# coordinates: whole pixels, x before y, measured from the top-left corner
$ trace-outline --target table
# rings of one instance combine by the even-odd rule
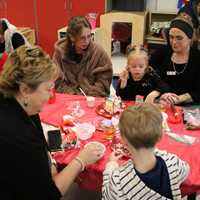
[[[58,153],[53,156],[59,164],[68,164],[78,153],[84,146],[87,142],[97,141],[102,143],[106,146],[106,150],[103,158],[98,161],[90,166],[87,166],[85,170],[79,174],[76,180],[80,184],[80,188],[86,188],[101,191],[101,187],[103,178],[102,173],[104,170],[109,156],[112,151],[110,147],[110,141],[105,139],[102,131],[96,131],[91,138],[81,143],[81,149],[76,149],[73,147],[66,151],[62,153]],[[95,112],[95,107],[103,101],[103,98],[96,98],[94,108],[88,108],[86,98],[83,96],[74,95],[60,94],[56,93],[56,103],[52,104],[46,103],[43,111],[40,115],[41,121],[55,126],[59,126],[62,121],[62,116],[67,114],[67,108],[71,102],[79,102],[81,109],[85,110],[85,115],[75,120],[76,123],[88,122],[91,123],[105,119]],[[157,148],[161,150],[166,150],[170,153],[176,154],[179,158],[187,162],[190,166],[190,173],[186,181],[181,184],[181,192],[183,197],[193,193],[196,191],[200,190],[200,150],[199,145],[185,146],[181,144],[175,145],[170,144],[168,136],[164,135],[163,140],[157,144]],[[172,133],[186,134],[190,136],[196,137],[200,137],[200,130],[183,130],[184,124],[182,123],[178,124],[174,124],[168,123]],[[169,105],[166,112],[169,116],[173,117],[173,113]],[[128,105],[135,103],[133,101],[122,101]],[[128,158],[126,158],[119,161],[120,165],[124,163]],[[181,116],[182,111],[177,107],[177,110]]]

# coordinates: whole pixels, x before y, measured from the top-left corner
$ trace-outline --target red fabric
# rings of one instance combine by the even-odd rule
[[[4,63],[5,63],[8,57],[9,56],[5,53],[1,53],[0,56],[0,71],[2,71]],[[2,58],[1,56],[2,54]]]
[[[102,131],[96,131],[90,139],[81,142],[81,148],[78,150],[73,147],[65,152],[55,154],[54,157],[58,163],[63,164],[68,164],[78,153],[84,146],[87,142],[97,141],[102,143],[106,146],[106,150],[103,158],[98,161],[90,166],[87,166],[85,170],[79,174],[77,179],[80,184],[80,188],[86,188],[101,191],[102,182],[103,178],[102,173],[104,171],[106,163],[108,162],[109,156],[112,151],[110,147],[110,141],[105,139]],[[181,184],[181,191],[183,197],[187,195],[191,194],[196,191],[200,190],[200,149],[199,145],[185,146],[180,143],[173,145],[169,143],[169,138],[165,134],[163,140],[157,144],[157,148],[161,150],[166,150],[170,153],[176,154],[179,158],[187,162],[190,166],[190,173],[186,181]],[[64,94],[60,94],[56,93],[56,104],[46,104],[44,109],[42,113],[40,113],[41,121],[50,124],[59,126],[62,120],[62,116],[66,114],[66,104],[73,101],[79,101],[81,108],[85,110],[86,114],[82,117],[74,121],[77,122],[91,122],[95,120],[103,120],[103,117],[95,113],[95,107],[103,101],[103,98],[96,98],[94,108],[88,108],[86,98],[83,96],[70,95]],[[172,124],[168,122],[171,132],[182,134],[184,134],[195,137],[200,137],[200,130],[183,130],[184,125],[182,122],[182,113],[181,108],[177,107],[176,108],[181,117],[181,124]],[[169,117],[174,117],[173,113],[170,106],[168,106],[166,112]],[[120,166],[129,158],[124,158],[118,162]],[[130,105],[135,102],[127,101],[122,101]]]

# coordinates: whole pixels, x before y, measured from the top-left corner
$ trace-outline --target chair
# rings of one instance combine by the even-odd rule
[[[162,30],[162,34],[164,38],[165,42],[167,42],[167,44],[170,44],[169,37],[169,32],[170,28],[169,27],[167,28],[163,28]]]

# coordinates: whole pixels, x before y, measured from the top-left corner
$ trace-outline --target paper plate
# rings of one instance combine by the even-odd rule
[[[111,114],[104,109],[105,107],[105,102],[101,102],[103,103],[97,105],[95,110],[97,114],[101,115],[102,116],[107,118],[111,118],[115,116],[120,115],[120,113],[126,109],[128,107],[127,104],[123,103],[122,104],[120,107],[120,110],[117,112],[113,114]]]
[[[123,156],[128,157],[132,157],[132,156],[128,150],[124,148],[124,147],[121,140],[120,134],[116,135],[110,140],[111,148],[113,151],[119,149],[123,152]]]

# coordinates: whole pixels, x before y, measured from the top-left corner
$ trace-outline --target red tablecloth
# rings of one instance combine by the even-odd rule
[[[110,141],[105,139],[102,131],[96,131],[90,139],[81,142],[81,148],[78,150],[73,147],[65,152],[55,154],[54,157],[58,163],[63,164],[68,164],[78,153],[84,146],[87,142],[97,141],[102,143],[106,146],[106,150],[103,158],[98,161],[90,166],[87,166],[84,172],[79,173],[78,179],[80,184],[80,188],[86,188],[101,191],[101,187],[103,178],[102,173],[104,170],[110,154],[112,151],[110,147]],[[62,116],[65,115],[70,114],[68,110],[67,111],[67,106],[72,102],[78,101],[81,107],[85,111],[85,115],[75,120],[76,123],[81,122],[91,122],[103,120],[104,118],[95,112],[95,107],[103,101],[103,98],[95,98],[95,106],[92,108],[88,108],[86,98],[83,96],[60,94],[56,93],[56,103],[52,104],[46,104],[43,111],[40,115],[41,121],[55,126],[59,126],[62,121]],[[173,145],[169,143],[169,138],[165,134],[163,140],[157,144],[157,148],[161,150],[166,150],[170,153],[176,154],[179,158],[187,162],[190,166],[190,173],[186,181],[181,184],[181,188],[182,196],[185,196],[191,194],[196,191],[200,190],[200,145],[185,146],[182,144]],[[185,134],[191,136],[196,137],[200,137],[200,130],[193,130],[191,131],[183,129],[184,125],[183,123],[177,124],[172,124],[168,122],[169,127],[173,133]],[[169,116],[174,117],[170,106],[168,106],[166,112]],[[124,163],[128,158],[124,158],[119,161],[120,165]],[[127,101],[122,101],[129,105],[133,104],[135,102]],[[182,111],[177,106],[177,110],[182,118]]]

